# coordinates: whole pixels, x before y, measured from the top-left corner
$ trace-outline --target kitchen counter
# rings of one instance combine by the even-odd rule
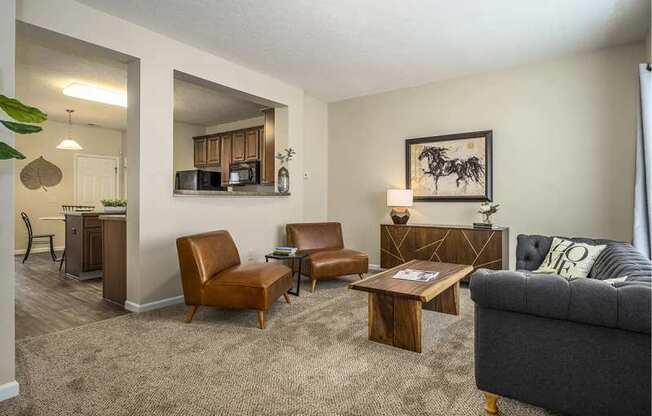
[[[125,214],[120,212],[116,212],[94,211],[67,211],[62,213],[67,216],[80,216],[84,217],[89,216],[101,216],[99,215],[106,216],[120,215],[124,216]]]
[[[98,216],[98,219],[101,220],[120,221],[125,222],[126,220],[126,215],[124,214],[106,214]]]
[[[199,190],[174,190],[174,196],[205,196],[218,197],[222,196],[233,197],[283,197],[290,196],[292,193],[282,193],[271,191],[221,191]]]

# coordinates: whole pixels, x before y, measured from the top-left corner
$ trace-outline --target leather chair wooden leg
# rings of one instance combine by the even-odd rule
[[[287,304],[290,304],[291,303],[289,297],[287,293],[283,293],[284,298]]]
[[[367,276],[367,274],[365,273],[360,273],[359,276],[361,280],[365,279]]]
[[[257,311],[257,313],[258,327],[261,329],[265,329],[266,324],[265,317],[265,311]]]
[[[312,278],[311,279],[311,293],[314,293],[317,281],[316,279]]]
[[[485,402],[484,406],[484,410],[488,413],[491,414],[495,414],[498,412],[497,403],[498,396],[492,393],[487,392],[483,392]]]
[[[199,306],[197,305],[190,305],[187,310],[185,320],[186,323],[191,323],[192,320]]]

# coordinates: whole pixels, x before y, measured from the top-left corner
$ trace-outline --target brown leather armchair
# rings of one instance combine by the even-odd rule
[[[310,223],[286,224],[287,246],[297,247],[298,251],[309,254],[306,263],[306,269],[311,281],[311,293],[315,288],[317,279],[328,278],[352,274],[358,274],[361,279],[365,277],[368,270],[368,254],[344,248],[341,224],[334,222],[325,223]]]
[[[177,238],[177,246],[185,303],[189,307],[186,316],[186,322],[190,323],[199,305],[240,309],[253,309],[258,311],[258,327],[265,329],[265,312],[282,294],[286,302],[291,303],[286,292],[292,288],[292,273],[288,267],[278,263],[253,263],[241,264],[238,251],[228,231],[216,231]]]

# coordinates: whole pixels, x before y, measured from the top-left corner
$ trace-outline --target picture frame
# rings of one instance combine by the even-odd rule
[[[413,201],[438,202],[454,201],[481,202],[492,200],[493,177],[492,144],[493,130],[478,131],[409,139],[405,139],[406,175],[406,189],[413,189]]]

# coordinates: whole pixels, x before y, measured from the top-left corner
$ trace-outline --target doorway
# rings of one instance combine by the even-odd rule
[[[74,160],[74,174],[75,204],[79,205],[94,206],[101,206],[101,201],[107,199],[117,199],[120,194],[120,168],[119,157],[107,156],[99,155],[77,154]]]

